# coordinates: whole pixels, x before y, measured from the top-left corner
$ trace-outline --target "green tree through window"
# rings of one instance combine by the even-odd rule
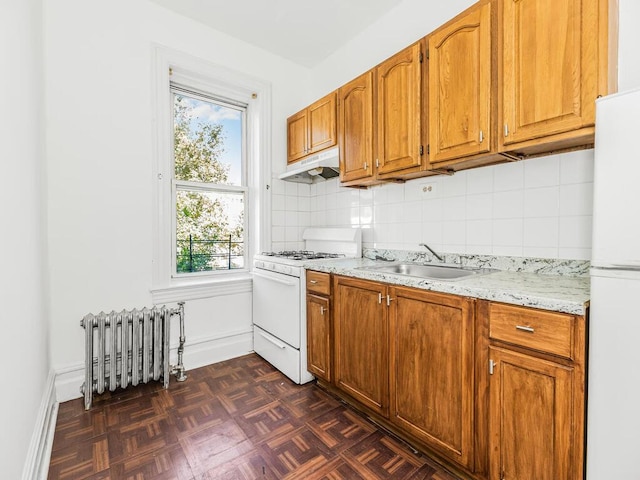
[[[242,165],[243,126],[244,112],[241,108],[174,91],[174,168],[176,212],[176,272],[180,273],[245,268],[244,247],[244,213],[246,190]]]

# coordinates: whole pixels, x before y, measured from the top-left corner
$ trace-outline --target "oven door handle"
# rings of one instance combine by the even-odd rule
[[[281,349],[285,349],[286,347],[287,346],[269,337],[263,333],[262,332],[258,332],[263,338],[271,343]]]
[[[259,273],[254,270],[253,275],[257,276],[261,278],[279,283],[288,286],[295,287],[297,283],[288,282],[288,281],[277,278],[267,275]]]

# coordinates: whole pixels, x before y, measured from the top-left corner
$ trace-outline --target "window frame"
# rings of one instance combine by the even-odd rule
[[[152,262],[153,266],[152,295],[164,301],[178,300],[185,297],[185,288],[192,286],[198,298],[204,298],[214,291],[202,287],[209,283],[213,288],[219,288],[220,283],[233,283],[250,279],[251,259],[257,252],[267,249],[271,242],[271,203],[269,185],[271,177],[271,85],[266,81],[222,67],[192,56],[157,45],[153,49],[152,87],[153,163],[153,201],[156,214],[153,221]],[[246,176],[245,211],[245,268],[180,274],[176,273],[175,242],[175,187],[173,167],[173,94],[171,84],[217,99],[246,104],[244,128],[245,132],[244,172]]]
[[[207,93],[192,90],[187,86],[178,83],[172,79],[170,83],[170,90],[172,98],[172,105],[174,105],[174,96],[179,94],[202,101],[236,109],[241,112],[242,117],[241,178],[241,185],[231,185],[206,182],[179,180],[175,178],[175,154],[172,154],[171,182],[172,210],[172,249],[174,253],[172,257],[171,274],[173,278],[183,278],[206,277],[210,275],[225,275],[231,272],[237,273],[249,271],[249,229],[251,213],[249,209],[249,189],[247,185],[250,167],[247,161],[247,130],[246,125],[248,105],[237,101],[219,98]],[[242,194],[244,207],[243,238],[243,261],[244,267],[235,269],[224,269],[205,271],[181,273],[177,271],[177,194],[178,190],[220,193],[231,193]],[[172,152],[175,152],[174,135],[172,134],[171,138]],[[175,109],[171,110],[175,116]]]

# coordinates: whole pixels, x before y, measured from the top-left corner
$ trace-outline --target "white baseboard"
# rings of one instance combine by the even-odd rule
[[[193,369],[201,367],[247,354],[253,351],[253,329],[239,331],[211,337],[201,337],[191,341],[187,340],[185,347],[183,362],[187,371]]]
[[[58,405],[55,395],[55,372],[51,370],[48,376],[39,410],[22,474],[22,480],[46,480],[47,478],[56,420],[57,418]]]
[[[248,354],[253,351],[253,340],[252,329],[225,333],[220,335],[187,339],[185,346],[183,361],[188,374],[189,370]],[[55,383],[55,393],[58,402],[64,402],[81,397],[80,388],[84,380],[84,363],[65,366],[56,370]],[[177,345],[172,345],[170,352],[171,364],[177,363]]]

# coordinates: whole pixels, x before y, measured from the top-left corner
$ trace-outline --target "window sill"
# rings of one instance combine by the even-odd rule
[[[215,278],[210,277],[197,279],[188,279],[172,280],[172,285],[165,287],[159,287],[151,289],[152,301],[154,305],[184,301],[231,295],[241,293],[248,293],[252,291],[252,277],[250,271],[246,271],[242,273],[226,275],[222,278],[219,276]]]

